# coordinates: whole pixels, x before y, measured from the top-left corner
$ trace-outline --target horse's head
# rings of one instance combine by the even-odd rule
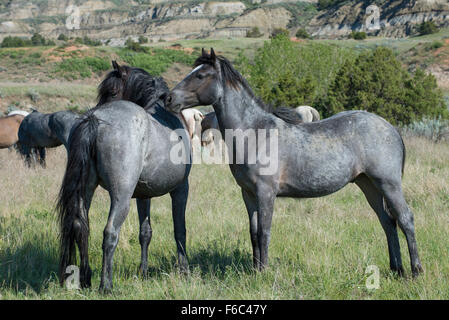
[[[160,77],[153,77],[144,70],[143,69],[127,66],[121,66],[115,61],[112,62],[114,70],[109,73],[99,86],[98,91],[98,106],[109,102],[119,100],[127,100],[135,103],[146,109],[151,107],[157,102],[161,102],[162,105],[169,90],[164,80]]]
[[[195,62],[195,67],[171,92],[166,101],[166,107],[173,112],[178,113],[184,109],[202,105],[212,105],[218,101],[223,96],[224,86],[231,86],[238,89],[238,81],[244,81],[240,74],[233,68],[228,60],[221,56],[216,56],[212,48],[210,54],[206,53],[203,48],[202,54]]]

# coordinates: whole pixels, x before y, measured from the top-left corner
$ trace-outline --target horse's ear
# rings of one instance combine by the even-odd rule
[[[119,77],[123,79],[124,80],[126,80],[128,76],[128,72],[126,67],[125,66],[121,66],[116,63],[116,68],[114,65],[115,70],[119,73]]]
[[[215,61],[216,60],[216,56],[214,51],[212,47],[211,49],[210,54],[211,59]]]
[[[119,66],[117,62],[115,61],[117,60],[112,60],[112,63],[113,69],[118,71],[119,70]]]
[[[201,54],[203,57],[206,56],[206,52],[203,47],[202,50]]]

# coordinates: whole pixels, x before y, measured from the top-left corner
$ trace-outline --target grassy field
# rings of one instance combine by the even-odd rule
[[[123,226],[114,264],[114,293],[109,296],[101,296],[98,292],[102,255],[102,231],[105,226],[109,204],[108,194],[99,188],[96,193],[90,213],[91,230],[90,243],[90,259],[93,272],[93,289],[73,292],[59,286],[56,275],[58,262],[58,230],[54,205],[65,167],[65,150],[61,148],[49,151],[48,169],[27,169],[15,153],[0,149],[0,294],[3,299],[267,299],[449,299],[449,273],[448,240],[449,174],[449,145],[445,143],[435,144],[419,138],[406,138],[407,155],[404,184],[406,198],[415,215],[416,234],[425,273],[417,279],[411,279],[408,254],[404,236],[400,232],[400,238],[406,278],[397,278],[389,272],[387,245],[385,236],[375,214],[369,207],[361,191],[355,185],[350,185],[333,195],[316,199],[278,199],[276,203],[270,249],[270,267],[260,274],[251,269],[251,251],[248,220],[240,192],[226,165],[195,165],[190,176],[191,189],[187,210],[187,249],[190,265],[190,275],[178,273],[169,196],[153,199],[151,211],[153,234],[149,257],[150,270],[148,279],[140,279],[137,274],[140,257],[137,211],[133,200],[129,215]],[[374,264],[380,268],[380,288],[372,290],[365,288],[366,267]]]
[[[170,198],[166,196],[152,200],[153,239],[150,246],[148,279],[142,279],[136,275],[140,259],[137,212],[134,200],[129,215],[122,229],[120,242],[115,255],[114,292],[109,296],[98,295],[102,256],[102,236],[109,207],[109,197],[101,187],[97,190],[91,210],[90,260],[93,271],[93,286],[91,290],[71,291],[59,287],[56,273],[58,264],[58,229],[54,207],[65,167],[66,154],[63,148],[48,151],[48,169],[27,169],[15,153],[0,149],[0,299],[264,299],[449,299],[449,266],[448,251],[449,215],[449,146],[448,142],[436,144],[424,139],[407,137],[407,156],[404,184],[406,198],[415,215],[416,235],[425,272],[419,279],[411,280],[408,254],[404,235],[400,235],[406,278],[400,280],[390,273],[386,239],[379,222],[358,188],[352,184],[334,195],[317,199],[278,199],[274,213],[269,268],[261,273],[253,272],[248,219],[240,192],[227,166],[209,165],[195,165],[190,176],[191,189],[187,211],[187,248],[190,265],[190,275],[180,274],[176,267],[176,249],[173,237]],[[51,112],[68,108],[80,111],[95,105],[96,87],[105,73],[89,69],[92,75],[84,77],[87,58],[121,59],[121,49],[106,47],[39,47],[28,49],[0,49],[0,111],[5,112],[10,105],[23,109],[31,105],[43,112]],[[368,39],[364,41],[346,40],[313,40],[362,51],[381,45],[392,47],[405,65],[439,64],[448,70],[449,28],[434,35],[404,39]],[[213,47],[220,53],[233,60],[241,50],[250,58],[266,39],[200,39],[148,44],[158,49],[180,45],[185,52]],[[176,60],[162,75],[173,87],[192,67]],[[380,271],[380,288],[372,291],[366,288],[366,267],[377,265]],[[70,69],[71,63],[63,65],[62,74],[53,69],[64,60],[77,61],[81,69]],[[426,50],[435,41],[443,41],[443,48]],[[449,86],[441,86],[449,100]],[[81,78],[70,81],[65,77],[74,75]]]

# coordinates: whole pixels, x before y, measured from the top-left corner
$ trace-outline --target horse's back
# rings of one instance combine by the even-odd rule
[[[19,131],[19,140],[22,144],[27,145],[31,147],[56,147],[62,144],[57,138],[52,132],[49,126],[49,121],[51,114],[45,114],[35,111],[24,118],[20,126]]]
[[[283,155],[280,165],[280,179],[284,185],[291,185],[297,194],[308,196],[320,196],[334,192],[353,180],[361,173],[368,173],[372,176],[388,175],[395,179],[400,179],[405,151],[401,136],[394,127],[382,118],[374,114],[362,111],[348,111],[320,121],[298,125],[295,130],[285,130],[279,148],[279,154]],[[290,191],[284,191],[287,195]]]

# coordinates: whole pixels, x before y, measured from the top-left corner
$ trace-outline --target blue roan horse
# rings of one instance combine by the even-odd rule
[[[99,87],[99,105],[85,114],[78,125],[73,130],[69,139],[68,162],[60,193],[58,205],[60,217],[61,238],[60,279],[62,285],[66,276],[66,267],[74,263],[75,251],[75,242],[78,246],[81,260],[80,277],[81,287],[91,286],[91,271],[88,260],[88,243],[89,227],[88,212],[95,189],[100,185],[109,192],[111,204],[107,223],[104,230],[103,249],[103,266],[101,276],[100,290],[107,292],[112,289],[113,255],[118,242],[120,229],[128,213],[131,198],[136,198],[140,225],[141,264],[140,269],[143,274],[147,273],[147,253],[152,234],[150,219],[150,199],[169,193],[172,199],[172,210],[179,265],[183,268],[187,268],[186,247],[185,214],[188,191],[188,177],[191,166],[189,159],[180,164],[174,164],[170,159],[170,150],[179,141],[170,141],[170,135],[177,129],[185,129],[180,118],[165,110],[164,101],[168,89],[162,78],[154,78],[141,69],[114,64],[115,70],[108,75]],[[182,138],[186,145],[184,150],[190,150],[190,142],[186,133]]]
[[[300,124],[292,124],[284,114],[274,114],[268,111],[265,105],[256,98],[245,80],[224,57],[216,56],[212,49],[210,55],[204,52],[195,63],[196,68],[182,81],[175,87],[167,98],[167,108],[178,114],[183,109],[203,105],[213,105],[223,138],[227,129],[273,129],[277,132],[278,154],[278,166],[274,174],[261,174],[262,164],[258,150],[258,143],[248,145],[240,159],[245,159],[244,163],[235,164],[236,146],[235,139],[226,142],[234,157],[230,169],[241,189],[249,216],[254,266],[260,269],[267,265],[274,202],[276,197],[295,197],[300,198],[319,197],[336,192],[351,182],[355,182],[362,190],[371,206],[378,216],[387,237],[391,269],[401,274],[403,270],[396,226],[397,222],[406,236],[411,262],[411,269],[414,276],[422,271],[416,242],[413,215],[405,201],[401,185],[405,156],[405,149],[402,138],[395,128],[381,117],[367,112],[359,111],[343,112],[322,121]],[[255,163],[248,162],[250,151],[257,155]]]

